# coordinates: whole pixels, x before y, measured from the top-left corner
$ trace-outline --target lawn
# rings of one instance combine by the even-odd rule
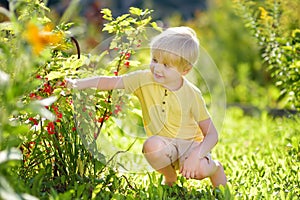
[[[224,167],[228,178],[228,186],[213,189],[209,180],[187,180],[179,174],[177,183],[174,187],[162,186],[163,178],[160,174],[152,171],[140,152],[145,138],[139,105],[136,99],[117,90],[105,92],[92,89],[79,92],[66,87],[65,78],[82,78],[95,75],[116,76],[147,67],[149,62],[148,44],[151,35],[163,29],[152,18],[153,10],[130,7],[127,13],[113,18],[110,8],[104,8],[98,13],[103,23],[100,29],[92,24],[87,26],[76,11],[80,1],[73,1],[61,19],[53,16],[45,1],[21,1],[10,1],[10,9],[0,8],[0,181],[0,199],[51,199],[55,200],[76,199],[185,199],[300,199],[300,195],[299,80],[299,51],[300,31],[296,23],[291,23],[285,14],[293,14],[291,19],[297,18],[298,14],[289,12],[290,4],[257,4],[253,1],[244,4],[240,0],[238,10],[246,20],[242,23],[233,12],[230,1],[223,5],[223,1],[216,1],[215,8],[204,12],[188,22],[184,22],[171,17],[172,26],[188,25],[195,29],[207,54],[202,52],[199,66],[202,72],[196,75],[195,84],[200,87],[208,103],[217,112],[212,112],[212,117],[216,119],[219,130],[219,141],[212,153],[213,158],[220,160]],[[283,117],[274,117],[266,108],[292,110],[294,114]],[[99,36],[101,41],[94,50],[86,49],[90,41],[95,40]],[[225,101],[232,106],[227,108],[225,117],[215,104],[225,105]],[[258,109],[250,114],[242,109],[245,103]],[[256,45],[244,28],[251,24],[249,32],[259,39]],[[223,98],[215,97],[214,93],[219,94],[220,90]],[[100,34],[95,36],[93,30]],[[74,13],[75,19],[69,13]]]
[[[173,187],[168,187],[161,184],[162,180],[162,176],[155,172],[139,173],[110,172],[112,178],[105,177],[106,184],[100,184],[94,189],[93,194],[96,199],[295,199],[299,199],[300,193],[299,183],[300,177],[299,169],[300,167],[300,157],[299,150],[300,146],[298,134],[299,134],[299,118],[274,118],[263,112],[260,116],[246,116],[240,108],[230,108],[227,111],[219,142],[211,154],[223,163],[228,179],[228,186],[224,188],[213,189],[210,184],[209,180],[198,181],[194,180],[187,180],[179,175],[177,184]],[[65,195],[60,194],[61,199]]]

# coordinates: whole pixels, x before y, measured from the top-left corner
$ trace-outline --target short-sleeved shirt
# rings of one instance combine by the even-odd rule
[[[210,117],[200,90],[186,79],[183,77],[183,84],[180,89],[173,91],[169,90],[153,80],[153,76],[150,70],[140,70],[124,75],[123,77],[123,81],[126,92],[131,93],[138,97],[141,104],[144,126],[147,136],[157,135],[172,138],[177,138],[189,140],[202,141],[203,135],[197,123]]]

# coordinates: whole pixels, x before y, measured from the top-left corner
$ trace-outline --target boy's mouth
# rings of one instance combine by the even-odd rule
[[[164,77],[165,76],[160,75],[156,73],[154,73],[154,77],[160,79]]]

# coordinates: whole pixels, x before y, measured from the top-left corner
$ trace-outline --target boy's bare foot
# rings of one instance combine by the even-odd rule
[[[171,187],[176,183],[177,179],[178,178],[174,179],[170,179],[164,178],[165,179],[163,183],[163,184]]]
[[[224,174],[224,169],[220,162],[216,161],[217,169],[215,173],[210,177],[210,179],[212,183],[215,188],[221,185],[225,186],[227,182],[227,179],[225,173]]]
[[[176,182],[164,182],[164,185],[172,187],[175,183]]]

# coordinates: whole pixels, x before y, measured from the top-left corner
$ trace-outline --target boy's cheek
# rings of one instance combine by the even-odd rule
[[[153,74],[154,71],[154,67],[151,63],[150,65],[150,69]]]

